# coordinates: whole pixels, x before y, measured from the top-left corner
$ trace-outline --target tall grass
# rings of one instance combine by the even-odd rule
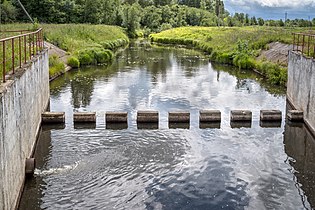
[[[110,62],[113,58],[114,51],[119,48],[125,46],[130,42],[125,32],[121,27],[115,26],[100,25],[80,24],[43,24],[38,27],[43,27],[44,31],[45,40],[68,52],[73,59],[69,60],[73,65],[73,60],[79,60],[79,65],[101,64]],[[0,26],[2,31],[15,30],[34,30],[34,25],[30,24],[9,24]],[[60,63],[54,67],[55,62],[52,62],[51,67],[55,75],[62,71]],[[0,33],[1,38],[13,36],[19,34],[19,32],[15,33]],[[8,44],[6,53],[9,59],[10,47]],[[10,69],[9,61],[8,63],[8,69]],[[0,49],[0,57],[2,52]],[[0,74],[2,74],[2,70]]]
[[[122,28],[115,26],[98,25],[80,24],[50,24],[46,25],[43,25],[45,33],[45,37],[47,41],[51,43],[68,52],[75,58],[79,60],[79,65],[86,65],[107,63],[111,61],[113,57],[113,52],[117,49],[121,47],[125,46],[129,43],[129,39]]]
[[[252,27],[226,27],[222,28],[216,27],[182,27],[163,31],[157,34],[151,34],[150,37],[152,41],[160,43],[171,44],[181,44],[194,47],[203,51],[209,54],[211,60],[216,62],[229,64],[237,66],[241,68],[255,68],[265,74],[269,81],[274,84],[286,84],[286,74],[282,72],[284,68],[277,65],[279,64],[269,65],[256,61],[255,59],[263,49],[267,49],[267,44],[276,41],[288,44],[292,44],[292,32],[300,31],[299,28],[292,29],[273,27],[262,27],[254,26]],[[240,43],[246,43],[247,47],[246,51],[240,51]],[[282,73],[276,74],[275,71],[279,70],[280,68]],[[266,70],[267,67],[274,69],[271,70]]]

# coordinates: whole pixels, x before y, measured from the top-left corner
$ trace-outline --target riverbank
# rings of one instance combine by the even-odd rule
[[[285,85],[287,80],[287,66],[282,62],[278,62],[277,58],[269,59],[263,55],[270,47],[269,43],[277,42],[285,44],[289,44],[292,43],[292,31],[298,31],[298,29],[292,29],[272,27],[259,27],[255,26],[255,27],[205,27],[182,27],[168,30],[155,34],[150,34],[151,41],[159,43],[170,44],[180,44],[193,47],[208,53],[211,61],[220,63],[233,65],[243,69],[255,69],[266,77],[272,84]]]
[[[117,49],[127,46],[129,42],[129,39],[124,29],[117,26],[100,25],[80,24],[44,24],[38,25],[13,23],[15,24],[6,24],[2,26],[2,31],[15,30],[17,31],[22,30],[33,30],[38,27],[42,27],[44,30],[44,35],[47,47],[54,52],[50,54],[50,78],[53,78],[65,72],[66,68],[77,68],[84,65],[94,65],[105,64],[111,62]],[[6,33],[5,36],[11,36],[19,34],[21,32],[17,32],[13,33]]]
[[[77,24],[48,24],[44,26],[46,40],[54,46],[65,51],[67,59],[65,60],[59,59],[55,56],[50,56],[50,77],[52,78],[66,70],[62,67],[61,63],[64,63],[71,68],[77,68],[83,65],[93,65],[109,63],[114,57],[115,51],[120,48],[125,46],[130,42],[123,28],[115,26],[99,25]],[[56,55],[60,55],[57,53],[61,50],[58,50]]]

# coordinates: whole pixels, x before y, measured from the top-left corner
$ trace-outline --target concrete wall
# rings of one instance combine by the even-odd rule
[[[304,120],[314,133],[315,131],[315,60],[313,59],[307,58],[302,55],[295,52],[289,52],[288,74],[287,95],[289,102],[293,105],[295,109],[302,110],[304,113]]]
[[[30,157],[41,122],[41,114],[45,109],[49,101],[49,77],[48,52],[44,51],[43,53],[37,56],[22,70],[17,73],[14,78],[1,85],[0,90],[0,187],[0,210],[10,210],[15,208],[17,203],[20,191],[24,181],[25,169],[25,159]]]

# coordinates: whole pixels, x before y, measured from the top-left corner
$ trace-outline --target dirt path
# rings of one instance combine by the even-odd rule
[[[264,50],[262,51],[260,56],[258,56],[257,60],[266,60],[271,62],[280,64],[282,66],[287,66],[288,64],[288,52],[293,49],[293,45],[284,44],[279,42],[274,42],[269,44],[268,43],[269,50]]]

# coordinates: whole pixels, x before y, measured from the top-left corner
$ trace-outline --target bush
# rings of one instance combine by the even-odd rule
[[[278,85],[285,85],[287,81],[287,69],[279,66],[280,65],[269,62],[261,62],[256,65],[256,69],[262,73],[265,74],[268,80],[269,81],[273,84]]]
[[[100,51],[96,51],[95,54],[95,58],[98,64],[99,63],[105,63],[110,61],[113,57],[113,53],[109,50],[98,50]]]
[[[94,56],[90,54],[88,53],[90,52],[88,52],[84,50],[85,51],[79,51],[78,56],[79,61],[81,65],[90,65],[95,63],[94,60]]]
[[[79,68],[80,67],[80,63],[79,59],[73,56],[69,58],[68,57],[67,63],[70,67],[75,68]]]
[[[82,65],[101,64],[106,63],[112,60],[113,56],[113,54],[111,50],[99,48],[90,48],[92,49],[87,49],[80,51],[79,50],[78,56],[80,64]]]

